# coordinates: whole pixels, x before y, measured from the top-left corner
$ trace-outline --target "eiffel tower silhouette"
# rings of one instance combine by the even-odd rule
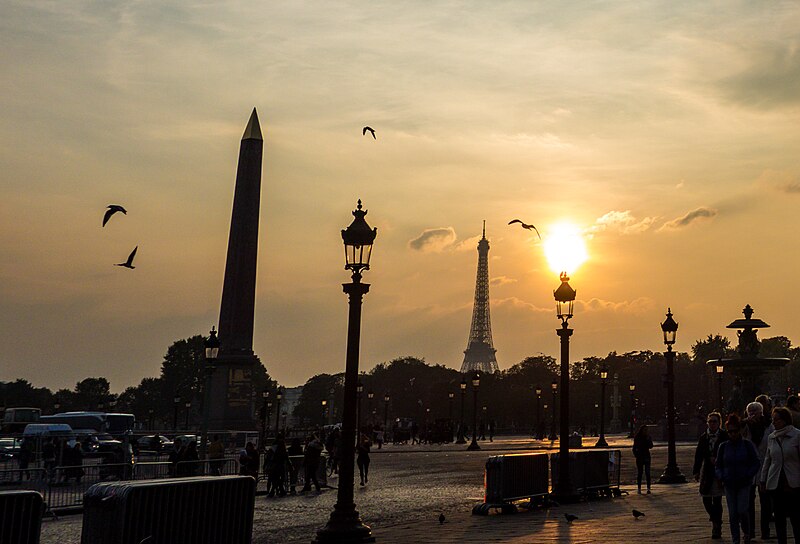
[[[461,369],[462,373],[479,371],[481,373],[493,373],[499,371],[492,340],[490,316],[488,262],[489,243],[485,236],[485,220],[483,226],[483,235],[477,246],[478,254],[478,264],[473,313],[468,343]]]

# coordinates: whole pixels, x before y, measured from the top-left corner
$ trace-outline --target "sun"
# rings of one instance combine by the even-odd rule
[[[570,223],[563,222],[552,226],[548,229],[543,241],[545,255],[549,265],[554,272],[559,273],[563,271],[572,274],[588,259],[588,254],[584,240],[578,227]]]

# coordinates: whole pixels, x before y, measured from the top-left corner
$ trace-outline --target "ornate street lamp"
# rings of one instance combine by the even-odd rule
[[[188,431],[189,427],[189,417],[191,405],[191,401],[187,401],[185,404],[186,413],[185,414],[185,427]]]
[[[569,278],[566,272],[562,272],[560,276],[561,284],[554,292],[557,317],[561,322],[561,328],[556,331],[560,338],[561,354],[560,368],[561,396],[560,402],[561,410],[559,450],[559,470],[557,484],[553,491],[554,495],[564,501],[573,499],[575,495],[569,470],[569,339],[573,332],[569,327],[569,319],[573,317],[573,307],[577,292],[568,284]]]
[[[342,441],[337,498],[337,502],[326,526],[317,532],[316,543],[351,543],[374,542],[370,528],[364,524],[355,508],[354,497],[354,466],[357,419],[356,409],[359,402],[356,390],[358,378],[362,297],[369,291],[369,285],[361,283],[362,271],[368,270],[373,243],[377,234],[377,228],[371,229],[364,219],[366,213],[359,199],[357,207],[353,212],[354,220],[346,230],[342,230],[342,236],[345,248],[346,264],[345,268],[352,271],[352,283],[342,285],[349,298],[347,350],[344,387],[344,403],[342,423]]]
[[[533,434],[534,438],[541,440],[543,438],[541,430],[542,429],[541,422],[541,403],[542,389],[538,384],[535,388],[536,400],[536,420],[534,432]]]
[[[324,427],[326,420],[326,414],[327,400],[323,399],[321,402],[322,412],[322,420],[321,427]]]
[[[605,392],[608,375],[608,371],[604,362],[600,372],[601,384],[600,411],[599,437],[595,447],[608,447],[608,445],[604,435],[605,427],[605,411],[606,397]]]
[[[367,394],[368,402],[368,409],[369,413],[373,413],[373,403],[374,393],[371,389]],[[369,423],[372,424],[372,422]]]
[[[388,409],[390,398],[389,394],[387,391],[384,396],[384,421],[383,425],[384,429],[384,432],[387,432],[388,416]]]
[[[148,411],[149,419],[149,430],[153,431],[154,425],[154,409],[150,408]]]
[[[61,406],[59,402],[55,402],[53,408],[54,406],[54,413],[56,413],[60,410]]]
[[[466,443],[464,436],[464,416],[465,396],[467,385],[465,377],[460,384],[461,398],[460,421],[457,437],[456,444],[462,444]]]
[[[558,387],[558,382],[554,380],[551,384],[552,398],[552,414],[551,431],[549,436],[549,440],[554,441],[557,437],[555,428],[556,426],[556,398]]]
[[[356,387],[357,402],[356,409],[356,437],[360,433],[361,427],[362,398],[363,392],[363,384],[359,381]]]
[[[449,409],[448,410],[448,418],[452,423],[453,402],[455,394],[451,391],[449,391],[448,394]]]
[[[173,400],[174,404],[173,423],[173,431],[177,431],[177,425],[179,405],[181,401],[182,400],[180,396],[176,395]]]
[[[634,431],[636,409],[635,404],[635,391],[636,387],[635,383],[631,382],[629,386],[630,398],[630,428],[629,437],[633,438],[635,430]]]
[[[276,407],[275,435],[276,439],[279,431],[280,417],[280,406],[283,395],[283,391],[284,391],[283,387],[279,387],[276,393],[277,406]]]
[[[718,406],[718,410],[721,414],[723,411],[723,386],[724,364],[718,363],[715,367],[717,377],[718,385],[718,399],[719,403]]]
[[[470,444],[467,448],[468,451],[480,450],[481,449],[477,442],[478,428],[478,393],[480,382],[480,375],[477,371],[471,380],[473,388],[474,403],[473,406],[473,425],[472,440]]]
[[[686,483],[686,477],[681,473],[676,460],[675,414],[674,395],[674,367],[675,353],[672,348],[676,341],[678,325],[674,320],[669,307],[665,320],[661,325],[664,341],[667,349],[664,355],[666,362],[667,412],[668,447],[668,458],[667,465],[657,482],[667,484]]]
[[[203,402],[203,418],[201,432],[201,437],[200,458],[204,460],[206,456],[208,437],[208,432],[210,412],[212,376],[215,368],[214,365],[219,353],[220,342],[213,326],[209,336],[204,342],[205,352],[205,378]]]
[[[268,389],[262,391],[263,406],[262,407],[262,430],[261,445],[266,447],[266,441],[268,433],[269,417],[267,407],[267,403],[269,402],[270,392]]]

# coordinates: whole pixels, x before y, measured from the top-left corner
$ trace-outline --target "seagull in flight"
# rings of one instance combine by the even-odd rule
[[[538,230],[535,226],[531,224],[527,224],[522,221],[518,219],[515,219],[511,221],[507,224],[511,225],[515,223],[520,223],[521,227],[527,230],[534,230],[537,234],[538,235],[540,240],[541,240],[541,236]]]
[[[364,126],[362,130],[362,135],[367,135],[365,134],[369,131],[374,139],[376,139],[376,137],[374,129],[368,126]]]
[[[107,210],[104,215],[102,226],[104,227],[109,220],[115,213],[120,212],[126,215],[128,213],[123,206],[117,205],[112,204],[112,205],[107,206]]]
[[[131,269],[135,268],[132,264],[134,258],[137,252],[138,248],[138,246],[136,246],[133,251],[132,251],[128,257],[126,262],[114,264],[114,266],[119,266]]]

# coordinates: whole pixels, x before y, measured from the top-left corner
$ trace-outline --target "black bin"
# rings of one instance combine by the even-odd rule
[[[41,525],[44,508],[44,503],[42,495],[34,491],[22,491],[14,491],[0,492],[0,544],[38,544],[40,540]]]

